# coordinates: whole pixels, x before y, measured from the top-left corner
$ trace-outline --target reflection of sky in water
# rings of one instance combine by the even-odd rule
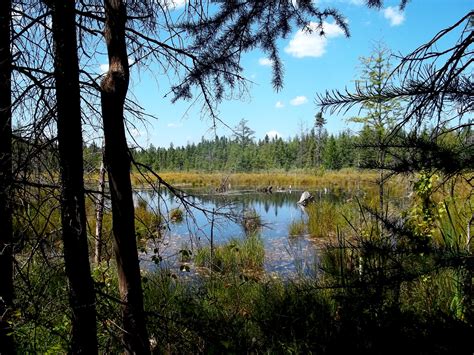
[[[294,191],[276,192],[272,194],[258,193],[254,191],[240,191],[233,193],[217,195],[213,194],[204,194],[200,191],[190,192],[196,196],[189,197],[189,201],[209,211],[215,211],[219,213],[226,213],[241,214],[245,211],[252,209],[259,215],[264,225],[261,234],[265,249],[265,271],[283,274],[298,272],[309,273],[315,263],[316,249],[310,238],[304,237],[288,237],[288,227],[292,221],[306,218],[306,214],[297,203],[303,191]],[[151,250],[156,248],[163,259],[163,264],[174,269],[178,267],[177,256],[179,250],[184,249],[196,250],[196,247],[210,245],[211,234],[215,245],[225,242],[232,238],[244,237],[244,232],[240,224],[221,215],[216,216],[214,222],[210,214],[191,208],[181,223],[168,223],[169,228],[161,240],[150,245]],[[146,200],[150,208],[166,216],[171,209],[178,207],[184,210],[183,205],[166,191],[162,192],[160,198],[155,192],[144,190],[138,192],[135,196],[135,203],[140,199]],[[317,198],[336,199],[335,195],[315,193]],[[142,254],[143,259],[147,260],[152,256],[148,254]]]

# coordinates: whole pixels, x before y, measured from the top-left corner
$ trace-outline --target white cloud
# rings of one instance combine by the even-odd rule
[[[271,131],[266,132],[266,134],[270,139],[279,138],[277,137],[282,137],[282,136],[279,132],[275,130],[271,130]]]
[[[275,105],[275,108],[279,109],[284,108],[285,104],[284,106],[283,102],[279,101],[277,101]]]
[[[405,18],[404,13],[400,11],[398,7],[393,7],[389,6],[383,10],[384,17],[390,21],[390,26],[398,26],[402,24],[404,22]]]
[[[309,101],[308,100],[307,97],[303,96],[298,96],[296,97],[290,101],[290,104],[294,106],[298,106],[304,104]]]
[[[323,26],[324,36],[320,36],[321,30],[318,26],[317,23],[311,22],[310,27],[313,33],[309,33],[302,30],[298,30],[285,49],[286,52],[293,56],[298,58],[309,57],[321,57],[326,51],[326,47],[328,43],[328,39],[345,35],[342,29],[334,23],[323,22]]]
[[[274,62],[272,62],[274,61],[268,58],[260,58],[258,61],[260,65],[265,66],[272,66]]]
[[[169,123],[168,122],[167,127],[172,128],[179,128],[183,126],[183,124],[181,123],[175,123],[171,122],[173,123]]]

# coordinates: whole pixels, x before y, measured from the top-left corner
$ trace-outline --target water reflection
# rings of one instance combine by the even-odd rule
[[[281,275],[297,273],[307,274],[312,271],[318,256],[317,248],[308,236],[288,237],[288,227],[292,221],[306,219],[307,215],[297,203],[302,192],[297,190],[281,192],[275,192],[271,194],[245,190],[238,190],[223,194],[216,194],[201,190],[186,190],[187,201],[200,208],[190,207],[185,208],[181,201],[164,189],[158,193],[152,190],[141,190],[136,192],[135,197],[136,204],[140,200],[146,201],[150,208],[166,216],[172,208],[180,208],[185,211],[183,223],[168,223],[167,228],[162,234],[162,238],[151,243],[148,249],[156,251],[162,260],[162,264],[175,269],[179,269],[179,250],[186,249],[195,252],[197,248],[208,245],[212,242],[217,245],[236,237],[246,237],[237,217],[246,211],[253,210],[259,215],[264,226],[261,231],[265,249],[265,271],[270,272],[275,272]],[[317,200],[326,199],[336,201],[345,198],[344,193],[339,192],[335,194],[328,191],[313,191]],[[141,255],[147,267],[152,267],[149,261],[152,253],[148,252]],[[213,215],[210,211],[215,211],[218,215]]]

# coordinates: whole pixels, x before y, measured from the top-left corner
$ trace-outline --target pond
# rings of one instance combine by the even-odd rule
[[[213,246],[227,242],[232,238],[245,238],[245,233],[238,217],[249,211],[255,211],[260,218],[263,225],[260,234],[264,244],[265,252],[264,270],[270,274],[275,273],[281,276],[289,276],[298,273],[308,274],[313,272],[321,245],[307,235],[289,236],[289,225],[294,221],[308,218],[304,208],[296,203],[304,190],[289,190],[266,193],[253,190],[238,189],[222,194],[195,189],[186,190],[186,199],[192,206],[185,207],[183,203],[167,190],[163,189],[159,194],[153,190],[142,190],[135,192],[135,204],[141,200],[146,202],[149,208],[165,216],[173,209],[178,208],[185,211],[183,221],[177,223],[168,221],[166,230],[162,233],[162,237],[147,246],[147,251],[141,253],[142,267],[152,269],[157,266],[152,261],[153,255],[159,255],[161,260],[159,264],[180,273],[179,250],[189,250],[194,254],[198,247],[209,246],[212,238]],[[343,190],[333,191],[323,189],[310,191],[315,197],[315,204],[322,200],[342,201],[349,197]]]

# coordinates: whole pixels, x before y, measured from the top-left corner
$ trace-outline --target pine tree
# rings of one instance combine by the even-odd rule
[[[379,172],[379,214],[384,215],[385,206],[384,199],[385,194],[384,190],[385,186],[386,175],[384,171],[387,157],[387,140],[390,136],[388,134],[393,128],[400,110],[400,105],[399,100],[383,98],[382,94],[385,87],[390,84],[391,65],[390,61],[391,53],[383,44],[379,43],[375,47],[371,55],[360,59],[362,65],[361,78],[357,82],[357,86],[366,88],[369,91],[374,93],[373,97],[369,100],[364,101],[361,106],[365,115],[358,117],[353,117],[350,121],[362,124],[374,132],[369,141],[361,142],[360,148],[374,150],[376,154],[375,164],[366,167],[378,168]]]
[[[315,123],[317,142],[316,150],[315,163],[317,167],[321,166],[322,162],[323,141],[324,127],[326,123],[326,119],[323,116],[322,112],[318,112],[315,116]]]

